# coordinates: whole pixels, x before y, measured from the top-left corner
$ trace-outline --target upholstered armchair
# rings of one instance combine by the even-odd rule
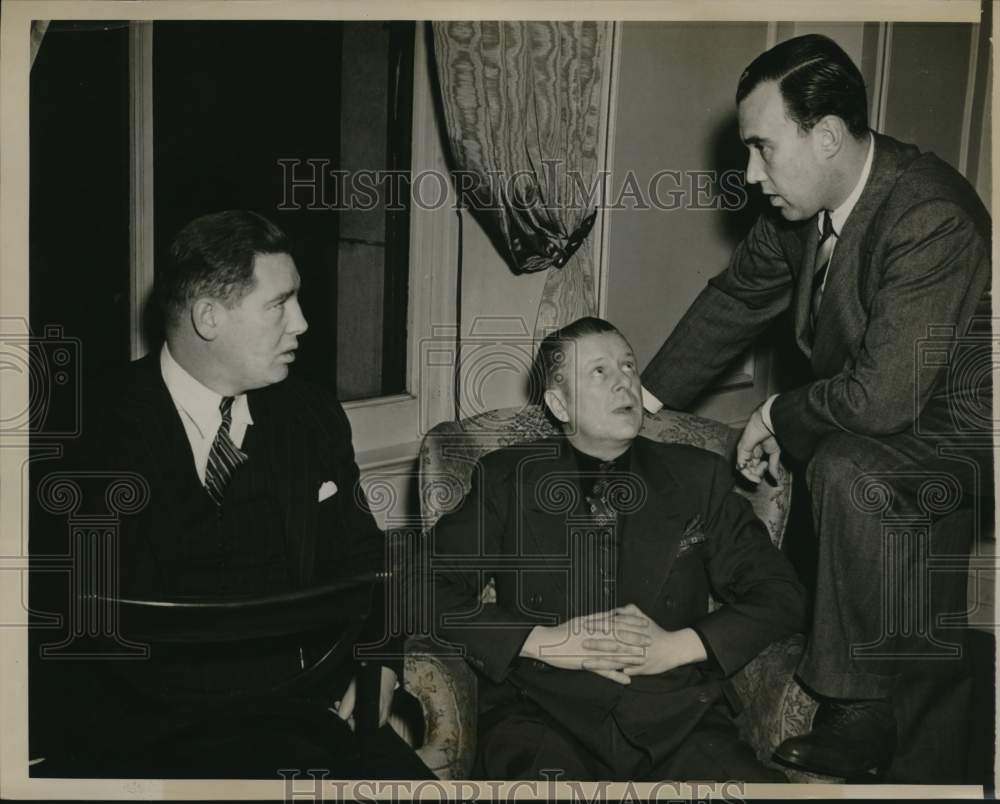
[[[493,411],[458,421],[440,423],[426,435],[419,455],[419,489],[424,528],[430,528],[442,515],[456,508],[469,490],[471,472],[478,458],[499,447],[531,441],[556,432],[537,405]],[[419,752],[423,760],[442,779],[468,778],[476,749],[476,675],[460,656],[443,656],[426,642],[416,637],[408,642],[405,669],[405,686],[421,702],[425,717],[425,741]],[[762,759],[769,760],[774,747],[785,738],[808,731],[815,705],[791,677],[804,646],[801,634],[768,647],[733,677],[745,707],[740,717],[740,730]],[[656,441],[694,445],[727,456],[733,455],[738,432],[720,423],[689,414],[665,411],[645,418],[641,435]],[[739,487],[768,528],[774,543],[780,546],[788,516],[791,479],[786,473],[777,487],[762,482],[756,489]],[[484,589],[484,600],[491,601],[492,588]]]

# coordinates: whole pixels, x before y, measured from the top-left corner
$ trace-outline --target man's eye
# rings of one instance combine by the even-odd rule
[[[630,362],[623,365],[623,369],[630,373],[634,372],[635,368],[633,363]]]
[[[603,375],[604,373],[604,369],[600,367],[598,367],[594,369],[594,373],[599,375]]]

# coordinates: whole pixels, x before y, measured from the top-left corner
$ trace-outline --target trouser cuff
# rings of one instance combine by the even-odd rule
[[[806,686],[809,692],[825,697],[840,699],[873,699],[890,697],[898,679],[898,675],[881,675],[870,673],[838,673],[826,671],[818,671],[802,665],[797,673],[798,677]]]

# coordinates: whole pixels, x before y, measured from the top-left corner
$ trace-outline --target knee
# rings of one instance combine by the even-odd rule
[[[808,487],[813,491],[832,485],[851,485],[860,471],[859,457],[866,451],[866,439],[849,433],[833,433],[823,438],[814,452],[806,468],[806,478]]]

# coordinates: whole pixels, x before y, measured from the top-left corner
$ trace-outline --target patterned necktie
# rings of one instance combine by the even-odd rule
[[[833,252],[838,236],[833,227],[831,217],[828,211],[824,210],[823,227],[820,241],[817,249],[816,268],[812,282],[810,316],[811,325],[814,331],[824,289],[825,281]]]
[[[601,525],[611,525],[617,518],[617,513],[611,505],[609,499],[610,474],[616,470],[615,462],[601,462],[598,467],[599,477],[592,487],[591,493],[585,497],[590,512]]]
[[[596,525],[596,549],[592,559],[598,571],[601,603],[597,608],[606,610],[616,605],[615,587],[617,578],[619,543],[617,522],[618,516],[609,499],[609,491],[613,472],[618,471],[614,462],[601,462],[598,468],[599,476],[586,500]]]
[[[208,458],[205,477],[205,488],[218,506],[222,504],[226,487],[235,469],[247,460],[247,455],[234,444],[229,433],[232,419],[232,407],[235,397],[223,397],[220,404],[220,411],[222,415],[222,421],[213,442]]]

